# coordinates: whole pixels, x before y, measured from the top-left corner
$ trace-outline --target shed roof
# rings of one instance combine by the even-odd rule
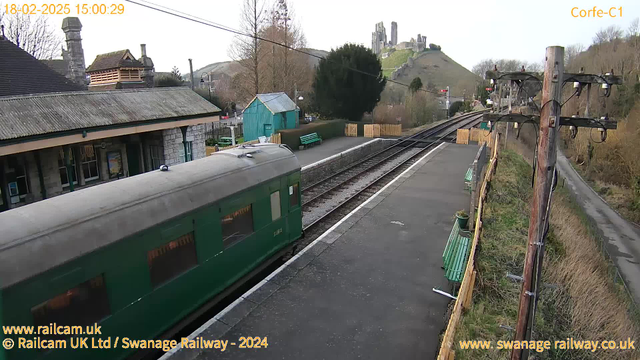
[[[124,67],[143,68],[144,66],[140,61],[136,60],[128,49],[104,54],[97,55],[95,59],[92,64],[88,67],[86,71],[89,72],[119,68]]]
[[[0,96],[6,96],[28,94],[52,92],[73,91],[83,90],[83,88],[50,68],[45,64],[35,58],[31,55],[0,35]]]
[[[0,141],[81,129],[119,125],[134,124],[154,120],[213,115],[220,112],[219,108],[210,103],[189,88],[180,87],[175,88],[122,90],[97,92],[89,91],[6,97],[0,97]]]
[[[275,93],[257,94],[247,107],[256,99],[262,102],[272,114],[296,110],[296,106],[294,102],[288,97],[286,93],[282,92]]]

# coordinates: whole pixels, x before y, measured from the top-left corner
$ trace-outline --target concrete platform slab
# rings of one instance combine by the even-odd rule
[[[352,213],[354,221],[347,219],[312,244],[280,274],[268,279],[267,297],[261,296],[258,306],[250,305],[251,311],[220,338],[230,341],[226,351],[204,350],[196,356],[198,360],[221,359],[335,359],[365,358],[370,359],[435,359],[440,333],[445,325],[444,320],[448,299],[433,292],[432,287],[447,289],[448,285],[441,268],[442,254],[452,224],[454,212],[469,206],[469,194],[464,188],[464,176],[477,151],[476,146],[446,144],[439,147],[429,156],[417,164],[391,186],[376,195],[379,202],[375,207],[361,206]],[[240,337],[267,337],[269,347],[260,349],[239,349]]]
[[[301,166],[306,166],[321,160],[372,140],[371,138],[357,137],[337,137],[334,138],[323,140],[322,144],[302,150],[294,150],[294,152],[298,158]]]

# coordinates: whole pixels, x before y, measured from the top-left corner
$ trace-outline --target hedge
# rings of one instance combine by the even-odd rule
[[[279,132],[282,137],[280,141],[295,150],[300,146],[300,138],[301,136],[310,134],[316,132],[323,140],[330,138],[344,135],[345,128],[345,124],[344,120],[320,120],[307,124],[300,124],[299,128],[293,129],[280,130]]]

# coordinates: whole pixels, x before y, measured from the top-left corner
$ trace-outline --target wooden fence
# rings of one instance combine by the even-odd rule
[[[402,129],[400,124],[364,124],[364,136],[367,137],[393,136],[401,136]]]
[[[358,128],[357,124],[345,124],[345,136],[350,137],[357,137],[358,135]]]
[[[469,144],[469,129],[458,129],[457,132],[456,139],[456,143],[459,144]]]
[[[468,310],[472,303],[472,296],[476,277],[475,262],[475,256],[482,228],[482,212],[487,193],[488,185],[495,171],[498,157],[497,147],[492,147],[493,154],[483,181],[478,200],[478,207],[472,244],[463,279],[442,341],[437,360],[453,360],[455,356],[454,341],[456,328],[461,319],[463,310]],[[496,143],[499,143],[499,135],[496,135]]]
[[[255,144],[259,143],[259,140],[251,140],[253,141],[242,142],[244,143],[229,146],[225,147],[220,147],[216,150],[216,146],[206,146],[206,156],[208,156],[216,152],[216,151],[220,151],[234,148],[241,145]],[[268,139],[270,144],[271,143],[276,144],[281,144],[281,134],[279,133],[275,133],[277,134],[272,134],[270,138]]]

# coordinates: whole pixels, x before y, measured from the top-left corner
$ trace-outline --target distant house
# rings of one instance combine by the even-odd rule
[[[295,103],[283,92],[278,93],[258,94],[254,98],[245,109],[243,115],[243,124],[244,140],[248,141],[257,139],[261,136],[269,136],[281,129],[291,129],[297,127],[297,109]]]
[[[153,86],[153,62],[146,55],[146,49],[144,44],[141,45],[142,55],[141,59],[137,60],[129,50],[122,50],[105,54],[98,55],[91,65],[86,69],[86,73],[90,76],[89,90],[106,90],[121,89],[144,88]]]

